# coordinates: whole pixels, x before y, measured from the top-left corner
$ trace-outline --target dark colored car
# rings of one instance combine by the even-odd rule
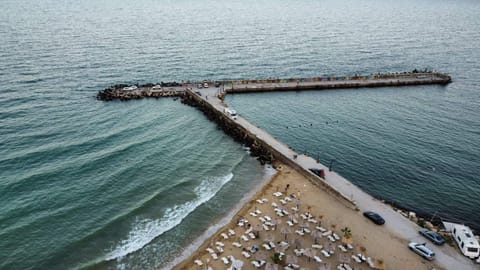
[[[410,249],[419,255],[423,257],[428,260],[433,260],[435,256],[435,253],[431,250],[428,248],[427,248],[425,243],[421,244],[418,244],[414,242],[410,242],[408,245],[409,249]]]
[[[419,233],[437,245],[443,245],[445,242],[444,238],[439,234],[437,233],[424,228],[423,228],[419,230]]]
[[[364,216],[371,220],[376,224],[379,225],[383,225],[385,222],[385,220],[378,214],[374,212],[370,211],[367,211],[363,213]]]

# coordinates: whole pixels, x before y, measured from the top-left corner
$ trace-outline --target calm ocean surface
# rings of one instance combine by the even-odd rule
[[[149,269],[166,267],[207,230],[235,209],[247,193],[260,183],[267,170],[198,111],[170,99],[106,103],[95,100],[95,93],[111,84],[196,79],[286,77],[399,71],[428,68],[452,74],[454,82],[446,87],[430,86],[396,88],[257,94],[228,96],[226,101],[243,115],[299,151],[307,151],[325,163],[335,158],[334,169],[371,194],[411,209],[463,222],[480,230],[480,180],[480,4],[477,0],[444,1],[422,0],[392,1],[235,0],[231,1],[209,0],[68,1],[2,0],[0,6],[0,269]]]

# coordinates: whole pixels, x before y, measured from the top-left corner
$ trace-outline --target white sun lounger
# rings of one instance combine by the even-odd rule
[[[216,244],[218,246],[224,247],[225,246],[224,243],[217,241]]]
[[[264,243],[262,246],[267,250],[271,250],[271,248],[268,244]]]
[[[257,268],[261,268],[265,263],[266,265],[266,261],[260,260],[254,260],[253,262],[252,260],[252,264]]]
[[[264,216],[265,220],[270,221],[272,220],[270,216],[266,215]]]
[[[352,255],[352,258],[355,262],[360,263],[362,262],[360,258],[355,255]]]
[[[328,258],[329,256],[330,258],[330,254],[327,250],[323,249],[322,248],[321,252],[324,256]]]
[[[215,251],[211,248],[207,248],[206,251],[208,251],[210,253],[215,253]]]
[[[311,218],[307,220],[309,221],[308,222],[315,224],[319,223],[318,222],[317,220]]]
[[[276,197],[278,197],[282,196],[282,193],[281,192],[276,192],[272,194]]]
[[[211,257],[215,260],[219,259],[218,258],[217,254],[215,253],[210,253]]]
[[[299,269],[301,267],[297,264],[291,264],[287,265],[295,269]]]
[[[367,257],[367,261],[366,259],[368,266],[369,264],[369,267],[373,268],[374,266],[374,264],[371,258],[372,257]]]
[[[306,215],[303,213],[299,215],[303,218],[301,219],[305,219],[304,220],[308,219]]]
[[[221,235],[224,239],[228,239],[229,238],[227,234],[223,233],[221,233]]]
[[[229,229],[228,232],[228,234],[232,236],[235,235],[235,231],[233,229]]]
[[[242,251],[242,255],[246,258],[250,258],[251,256],[248,252],[244,251]]]
[[[342,245],[338,245],[338,248],[343,252],[347,252],[347,249]]]
[[[268,200],[269,199],[265,198],[260,199],[265,203],[266,202],[268,202]]]
[[[284,200],[289,202],[293,200],[291,198],[287,196],[287,197],[284,198]]]
[[[263,204],[264,202],[262,200],[258,199],[255,201],[260,204]]]
[[[221,259],[223,262],[223,263],[227,265],[228,263],[229,265],[229,260],[225,257],[221,257]]]
[[[301,236],[305,236],[304,235],[303,231],[299,230],[296,230],[295,233]]]
[[[322,245],[314,244],[312,244],[312,248],[318,249],[322,249],[324,247]]]
[[[248,235],[249,235],[251,239],[256,239],[255,235],[254,234],[250,232]]]
[[[203,262],[201,260],[197,259],[193,262],[197,265],[200,266],[204,265],[203,264]]]
[[[335,240],[340,240],[340,237],[335,233],[333,233],[333,238],[334,236]]]
[[[249,228],[249,229],[245,231],[245,234],[250,234],[248,233],[252,232],[252,227]]]
[[[303,231],[306,233],[311,233],[311,230],[307,228],[303,228]]]
[[[261,217],[259,217],[259,220],[263,223],[267,222],[266,221],[265,218]]]
[[[286,222],[289,226],[294,226],[293,222],[289,220]]]
[[[284,205],[288,202],[283,199],[280,199],[280,202]]]
[[[249,214],[254,217],[257,217],[257,214],[253,212],[250,212]]]
[[[315,254],[314,258],[317,263],[321,263],[322,261],[320,257],[316,255]]]
[[[304,254],[303,253],[306,251],[303,249],[294,249],[294,252],[296,256],[300,256]]]
[[[282,213],[285,215],[289,215],[289,212],[285,210],[282,210]]]
[[[271,205],[274,207],[279,207],[277,206],[279,205],[274,202],[273,201]]]
[[[352,267],[348,264],[344,263],[343,266],[346,270],[352,270]]]
[[[349,244],[347,244],[347,248],[350,250],[354,249],[353,248],[353,245]]]
[[[323,236],[327,236],[332,234],[332,231],[328,230],[330,231],[323,232],[322,235]]]
[[[233,242],[232,245],[238,248],[242,247],[242,245],[238,242]]]
[[[291,207],[291,208],[294,212],[298,212],[299,210],[296,206],[295,207]]]
[[[262,224],[263,228],[265,231],[269,231],[270,230],[268,226],[266,224]]]
[[[249,241],[248,237],[244,235],[242,235],[241,238],[243,241]]]
[[[320,226],[317,226],[316,229],[323,233],[327,231],[326,229]]]
[[[332,235],[328,235],[328,239],[332,242],[335,242],[335,240],[333,236]]]
[[[216,250],[217,249],[219,253],[223,253],[224,251],[222,247],[220,246],[216,246]]]

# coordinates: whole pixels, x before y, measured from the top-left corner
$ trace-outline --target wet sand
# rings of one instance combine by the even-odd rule
[[[242,269],[267,269],[273,265],[272,257],[276,250],[266,243],[272,242],[276,247],[277,251],[283,253],[283,263],[294,262],[295,266],[307,269],[337,269],[338,264],[345,263],[353,269],[434,269],[443,269],[421,258],[407,248],[408,240],[399,238],[391,232],[384,226],[379,226],[364,218],[361,212],[356,211],[347,206],[337,198],[329,194],[291,168],[277,164],[278,171],[233,218],[229,223],[204,242],[198,249],[186,259],[174,267],[174,269],[205,269],[207,264],[213,269],[227,269],[232,265],[229,255],[244,262]],[[351,231],[352,237],[346,242],[351,242],[352,250],[341,242],[345,240],[341,230],[347,226]],[[356,262],[352,255],[362,254],[366,260],[370,256],[370,264],[366,261]],[[252,264],[253,260],[266,262],[261,268],[257,268]],[[243,218],[249,221],[240,226],[236,223]],[[286,250],[279,248],[282,241],[289,246]],[[277,215],[275,209],[284,211],[282,217]],[[246,249],[251,258],[246,258],[242,253]],[[259,238],[253,239],[247,232],[250,231]],[[299,253],[303,249],[304,255],[295,255],[295,248]],[[272,194],[276,192],[282,192],[281,196],[277,197]],[[239,243],[243,247],[234,247],[233,242]],[[258,247],[258,251],[252,252],[252,246]],[[311,218],[304,219],[305,214],[311,214]],[[217,260],[211,255],[212,251],[218,256]],[[195,260],[201,261],[202,266],[196,265]],[[229,261],[227,265],[222,261],[222,257]],[[323,255],[322,250],[329,255],[329,258]],[[271,221],[266,220],[265,216],[271,217]],[[289,225],[286,221],[292,221],[293,225]],[[334,234],[338,235],[338,240],[334,239]],[[314,254],[321,262],[316,262]],[[330,239],[326,236],[331,230]],[[346,251],[342,251],[340,246],[345,247]],[[278,222],[281,224],[270,226]],[[265,232],[264,228],[270,229]]]

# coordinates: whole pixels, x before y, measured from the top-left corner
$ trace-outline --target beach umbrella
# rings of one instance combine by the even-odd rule
[[[306,222],[302,222],[301,224],[300,222],[300,226],[299,224],[300,228],[304,229],[305,228],[309,228],[309,224]]]
[[[298,257],[297,257],[293,255],[287,255],[286,259],[286,263],[289,264],[298,264]]]
[[[284,235],[286,241],[287,238],[287,235],[291,233],[290,229],[286,227],[283,227],[281,230],[282,235]]]
[[[287,248],[287,246],[277,245],[275,247],[275,252],[281,253],[285,253],[285,252]]]
[[[306,248],[308,249],[305,249],[304,255],[307,256],[309,261],[315,256],[316,256],[316,252],[315,250],[311,248]]]
[[[275,240],[273,235],[271,234],[266,234],[263,239],[266,243],[267,242],[274,241]]]
[[[299,249],[301,247],[302,243],[302,241],[301,240],[297,238],[296,240],[295,238],[294,244],[296,247],[296,249]]]
[[[321,232],[317,230],[313,230],[311,234],[312,239],[314,240],[315,244],[317,244],[318,238],[319,240],[322,236],[322,233]]]
[[[277,264],[267,263],[266,262],[265,269],[268,270],[278,270],[278,266]]]
[[[253,226],[252,229],[253,231],[257,232],[258,236],[259,234],[259,233],[262,229],[263,231],[263,228],[261,224],[257,224]]]
[[[318,269],[321,270],[331,270],[331,266],[330,263],[324,263],[320,264],[320,265]]]
[[[258,260],[266,260],[267,258],[267,254],[265,252],[261,251],[260,251],[256,253],[255,254],[255,259]]]
[[[277,218],[273,219],[271,222],[273,225],[273,229],[276,230],[277,225],[281,224],[281,219]]]
[[[349,255],[345,254],[339,253],[339,262],[344,263],[350,263],[351,260]]]
[[[243,264],[244,264],[242,260],[236,260],[232,262],[231,268],[237,270],[241,270],[243,266]]]

